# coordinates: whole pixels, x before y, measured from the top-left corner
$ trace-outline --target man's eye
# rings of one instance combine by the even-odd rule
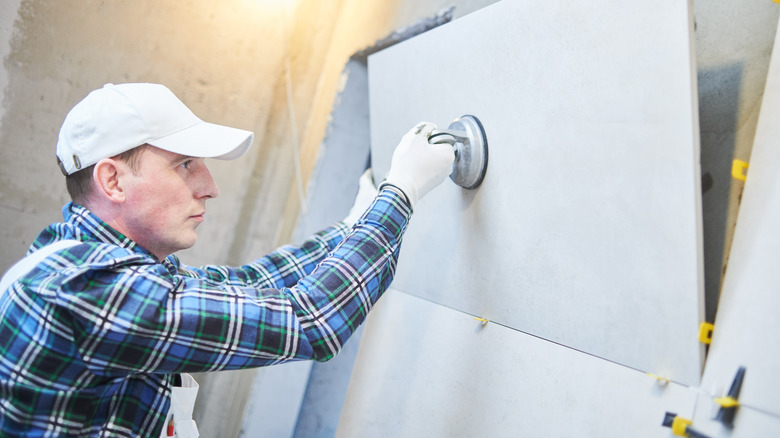
[[[189,160],[182,162],[180,166],[184,168],[184,169],[188,169],[191,166],[192,160]]]

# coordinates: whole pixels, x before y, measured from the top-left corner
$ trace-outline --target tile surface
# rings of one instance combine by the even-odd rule
[[[670,437],[670,430],[661,426],[665,412],[673,412],[691,419],[696,397],[696,391],[674,383],[663,386],[654,378],[641,372],[492,323],[483,326],[471,316],[391,289],[381,300],[368,319],[336,437],[515,437],[519,436]]]
[[[700,188],[695,72],[691,55],[691,14],[689,2],[674,0],[625,2],[616,0],[586,2],[502,1],[369,57],[372,163],[377,180],[386,174],[394,147],[403,134],[420,120],[428,120],[444,128],[457,116],[475,114],[485,127],[490,148],[488,171],[481,188],[467,191],[448,181],[420,201],[403,244],[394,288],[615,362],[691,385],[699,384],[703,350],[695,338],[703,307]]]

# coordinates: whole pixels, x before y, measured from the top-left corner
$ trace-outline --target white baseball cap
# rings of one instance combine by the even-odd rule
[[[92,91],[68,113],[61,128],[57,145],[57,157],[63,174],[68,175],[94,164],[102,159],[111,157],[141,145],[148,144],[175,153],[188,156],[229,160],[237,158],[244,154],[252,144],[253,132],[205,122],[196,116],[164,85],[145,83],[117,84],[106,84],[103,88]]]

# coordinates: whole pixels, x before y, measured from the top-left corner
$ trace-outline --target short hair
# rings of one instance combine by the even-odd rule
[[[92,182],[95,165],[92,165],[66,176],[66,187],[72,201],[78,204],[86,206],[87,202],[93,191],[93,187]],[[137,173],[140,153],[149,146],[145,144],[120,153],[112,158],[125,162],[129,166],[133,173]]]

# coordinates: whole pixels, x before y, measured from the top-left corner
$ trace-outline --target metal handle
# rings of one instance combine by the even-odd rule
[[[453,145],[459,142],[465,142],[468,138],[468,134],[464,131],[459,131],[446,129],[444,130],[433,130],[428,139],[429,143],[434,144],[447,143]]]
[[[428,139],[429,144],[447,143],[454,147],[455,159],[450,177],[455,183],[466,189],[474,189],[480,185],[486,172],[488,160],[488,150],[487,139],[481,123],[475,116],[464,115],[451,123],[447,129],[441,129],[433,130]]]

